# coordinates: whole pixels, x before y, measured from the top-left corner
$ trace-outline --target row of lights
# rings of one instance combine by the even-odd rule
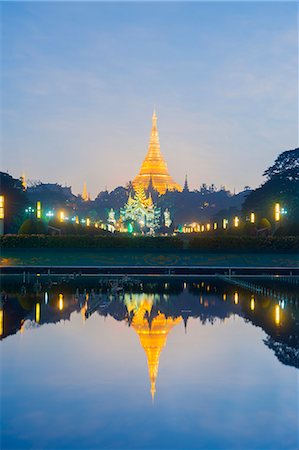
[[[214,222],[212,227],[211,223],[203,224],[193,223],[189,226],[183,226],[183,232],[186,233],[197,232],[212,231],[210,229],[217,230],[218,226],[218,222]],[[279,222],[281,219],[281,215],[287,214],[287,211],[283,208],[281,208],[280,204],[276,202],[274,210],[274,216],[275,222]],[[240,219],[237,215],[233,219],[233,227],[238,228],[240,224]],[[251,212],[249,218],[249,222],[253,224],[256,222],[256,216],[254,212]],[[222,229],[227,230],[229,223],[228,219],[222,219]]]

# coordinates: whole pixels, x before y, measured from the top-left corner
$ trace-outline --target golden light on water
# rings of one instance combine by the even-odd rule
[[[234,303],[237,304],[239,303],[239,296],[238,292],[235,292],[234,295]]]
[[[254,296],[252,296],[250,302],[250,307],[251,311],[254,311],[255,307],[255,301]]]
[[[38,323],[40,322],[40,304],[38,303],[36,303],[35,314],[35,322]]]
[[[280,307],[281,306],[277,305],[275,307],[275,324],[278,325],[279,325],[281,320],[280,313]]]
[[[4,331],[4,313],[2,309],[0,311],[0,336],[2,336]]]
[[[281,204],[277,203],[275,205],[275,220],[276,222],[280,221],[280,205]]]
[[[59,310],[62,311],[64,307],[64,301],[63,294],[59,294],[58,307]]]

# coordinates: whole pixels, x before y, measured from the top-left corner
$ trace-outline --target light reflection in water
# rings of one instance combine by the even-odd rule
[[[64,298],[63,294],[60,293],[59,296],[58,304],[58,308],[61,312],[63,310],[64,306]]]

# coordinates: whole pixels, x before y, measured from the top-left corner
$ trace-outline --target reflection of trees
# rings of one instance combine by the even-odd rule
[[[281,363],[298,368],[299,370],[299,348],[290,346],[285,343],[275,341],[275,339],[267,335],[267,338],[263,341],[267,347],[274,351],[275,355]]]
[[[152,300],[152,307],[145,312],[145,319],[150,327],[156,317],[162,314],[167,318],[174,320],[182,317],[187,331],[189,318],[197,319],[203,324],[214,324],[217,320],[223,321],[232,315],[237,314],[254,325],[263,329],[266,333],[265,345],[273,351],[278,359],[284,364],[298,367],[299,329],[299,319],[294,286],[286,285],[278,285],[277,281],[265,281],[264,287],[277,285],[280,298],[288,298],[293,301],[286,301],[280,313],[280,323],[276,324],[274,312],[278,301],[268,295],[254,294],[254,308],[251,307],[252,292],[219,279],[207,280],[196,283],[188,282],[188,285],[180,280],[166,280],[162,280],[139,283],[125,287],[124,297],[109,297],[109,289],[103,285],[97,287],[102,292],[101,296],[94,294],[95,285],[87,287],[90,292],[88,305],[95,305],[94,311],[103,316],[110,316],[119,321],[124,321],[131,327],[136,309],[127,306],[132,301],[138,303],[141,299],[147,298]],[[41,318],[39,324],[48,323],[55,323],[63,319],[69,320],[71,312],[80,310],[85,303],[86,287],[80,289],[83,294],[74,296],[75,286],[65,285],[54,286],[48,290],[49,296],[48,304],[43,303],[44,293],[37,294],[28,288],[26,294],[22,294],[13,292],[4,306],[5,322],[3,337],[16,333],[25,319],[34,320],[34,309],[37,302],[41,304]],[[62,311],[58,310],[57,303],[58,292],[63,292],[67,300]],[[236,305],[234,301],[234,294],[237,290],[239,299]]]

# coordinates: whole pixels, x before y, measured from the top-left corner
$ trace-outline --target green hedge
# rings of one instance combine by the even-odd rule
[[[160,249],[180,249],[183,245],[183,241],[179,238],[171,237],[121,236],[72,236],[68,235],[62,236],[32,235],[21,235],[17,236],[13,235],[6,235],[1,237],[0,243],[2,248],[101,248],[130,249],[151,249],[155,248]]]
[[[266,237],[222,236],[207,237],[201,236],[196,237],[188,236],[151,237],[143,236],[73,236],[22,235],[5,235],[0,237],[0,243],[2,248],[81,248],[139,249],[154,249],[159,250],[163,249],[172,250],[182,249],[195,250],[211,250],[224,251],[228,250],[243,251],[262,251],[266,250],[299,252],[299,237],[284,237],[276,236]]]

